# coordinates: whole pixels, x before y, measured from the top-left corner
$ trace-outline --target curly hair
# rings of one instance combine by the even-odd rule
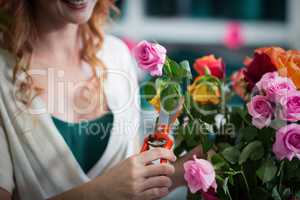
[[[30,65],[30,61],[33,50],[32,44],[35,43],[37,36],[37,30],[34,19],[34,10],[32,6],[31,0],[2,0],[0,3],[0,9],[12,19],[2,27],[5,27],[0,30],[1,35],[0,36],[1,46],[14,55],[16,59],[16,63],[13,69],[13,81],[16,82],[18,72],[23,72],[27,75],[26,82],[21,85],[21,90],[33,89],[38,90],[38,88],[33,88],[33,81],[28,72]],[[96,4],[91,17],[87,23],[80,25],[81,36],[83,41],[82,59],[91,65],[95,74],[97,74],[95,70],[97,66],[101,67],[105,72],[105,65],[96,55],[97,53],[102,47],[104,39],[104,33],[102,27],[109,17],[111,11],[118,13],[118,9],[115,6],[114,0],[98,0]]]

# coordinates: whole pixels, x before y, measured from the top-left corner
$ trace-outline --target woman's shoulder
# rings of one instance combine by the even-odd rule
[[[135,63],[132,57],[129,49],[125,43],[120,39],[115,36],[111,35],[105,35],[105,37],[102,49],[99,53],[99,55],[104,62],[107,66],[108,68],[113,69],[124,70],[126,71],[135,70]]]
[[[108,48],[110,49],[112,53],[116,54],[121,53],[119,54],[127,53],[128,55],[129,51],[129,50],[125,43],[119,38],[115,36],[110,34],[106,34],[104,37],[104,41],[103,48]]]

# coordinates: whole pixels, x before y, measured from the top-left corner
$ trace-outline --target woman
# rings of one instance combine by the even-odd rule
[[[170,151],[158,148],[141,154],[137,154],[139,146],[137,133],[139,108],[137,99],[138,87],[131,58],[125,45],[113,36],[105,35],[101,28],[114,5],[112,0],[4,0],[0,5],[14,19],[7,23],[1,34],[0,69],[0,175],[0,200],[22,199],[27,200],[49,199],[53,200],[68,199],[156,199],[166,196],[171,189],[183,184],[182,161],[176,161],[175,155]],[[161,158],[167,159],[174,164],[149,165],[152,161]],[[200,152],[196,149],[192,154]]]

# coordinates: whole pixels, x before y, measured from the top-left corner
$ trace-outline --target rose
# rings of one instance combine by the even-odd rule
[[[259,95],[256,96],[255,95],[247,105],[248,111],[249,113],[252,117],[252,124],[256,127],[260,129],[267,127],[270,125],[273,115],[273,109],[271,103],[269,102],[267,97]]]
[[[285,96],[291,92],[292,92],[296,91],[296,87],[290,79],[286,78],[283,78],[282,77],[275,79],[274,82],[270,82],[266,91],[266,93],[269,99],[273,101],[277,101],[283,96]]]
[[[288,94],[281,97],[280,102],[281,108],[278,115],[279,115],[278,117],[283,120],[291,122],[295,122],[299,120],[300,120],[300,93],[299,91],[295,91],[293,92]]]
[[[266,73],[262,78],[256,85],[258,89],[262,94],[266,94],[268,98],[272,101],[279,101],[279,100],[282,96],[286,96],[288,93],[296,91],[296,87],[292,81],[288,78],[280,77],[278,74],[278,72],[269,72],[271,73]]]
[[[279,66],[279,63],[277,59],[278,56],[284,54],[285,52],[283,49],[275,47],[271,47],[269,48],[262,48],[255,50],[254,58],[252,59],[247,58],[245,62],[246,67],[244,72],[245,78],[248,83],[248,90],[252,90],[255,85],[262,77],[265,73],[272,72],[277,70],[277,66]]]
[[[219,87],[216,79],[212,77],[210,79],[209,76],[200,77],[200,76],[196,78],[192,85],[188,86],[188,90],[192,97],[194,101],[200,104],[204,105],[213,104],[211,105],[216,105],[220,103],[221,99],[220,89]]]
[[[242,70],[237,71],[231,75],[231,77],[232,87],[236,94],[242,98],[242,99],[247,100],[248,98],[247,88],[247,84],[245,80],[244,73],[244,69],[240,69]]]
[[[214,55],[210,55],[198,59],[196,60],[193,66],[200,76],[204,76],[206,74],[206,70],[210,72],[210,74],[220,79],[223,79],[225,76],[225,65],[222,59],[221,58],[217,59],[216,59]]]
[[[193,160],[191,160],[184,163],[184,170],[185,172],[184,177],[188,184],[189,190],[190,188],[191,193],[195,193],[200,191],[203,192],[208,192],[210,188],[213,188],[216,192],[217,186],[215,178],[217,178],[216,177],[213,165],[208,161],[203,159],[197,159],[195,155]]]
[[[162,46],[158,44],[150,43],[146,41],[142,41],[133,49],[133,53],[137,61],[140,68],[148,72],[153,76],[161,76],[163,72],[162,71],[164,64],[166,60],[166,54],[167,50]]]
[[[297,88],[300,89],[300,51],[296,50],[291,50],[293,51],[288,51],[284,54],[277,57],[278,63],[278,65],[276,66],[278,70],[280,75],[285,76],[286,76],[292,79]]]
[[[263,94],[265,94],[268,87],[266,86],[271,82],[272,82],[279,76],[277,72],[269,72],[265,74],[264,74],[260,80],[260,81],[256,83],[256,86],[259,91]]]
[[[296,156],[299,160],[300,158],[300,125],[296,124],[290,124],[278,130],[276,134],[276,140],[273,146],[273,151],[276,156],[278,160],[282,160],[286,158],[291,161]]]

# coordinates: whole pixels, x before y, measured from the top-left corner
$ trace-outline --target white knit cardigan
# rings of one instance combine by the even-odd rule
[[[138,145],[137,133],[139,126],[139,112],[138,87],[134,63],[126,46],[119,40],[112,36],[106,35],[103,48],[98,54],[108,69],[108,75],[103,86],[109,107],[114,115],[114,123],[108,145],[102,157],[86,175],[79,165],[59,132],[52,121],[51,114],[45,110],[45,104],[39,96],[35,98],[29,108],[25,108],[21,106],[20,102],[16,101],[14,96],[14,85],[12,81],[12,69],[15,62],[13,57],[6,51],[0,49],[0,112],[1,116],[0,127],[0,188],[4,189],[14,194],[12,199],[31,200],[42,200],[56,195],[87,182],[99,175],[112,166],[136,152]],[[32,110],[39,111],[33,114]]]

